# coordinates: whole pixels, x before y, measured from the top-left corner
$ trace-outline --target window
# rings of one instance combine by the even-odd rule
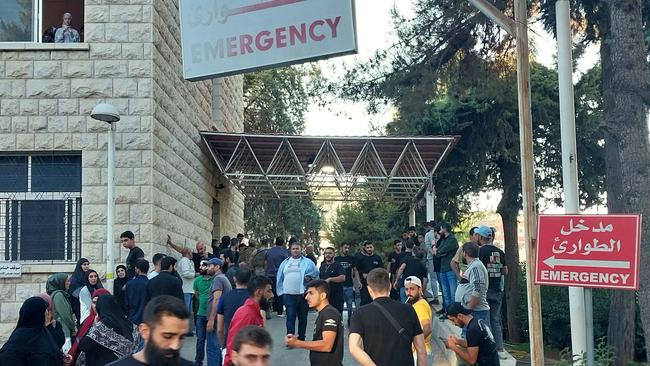
[[[77,154],[67,155],[0,155],[0,230],[0,255],[4,261],[75,261],[80,255],[81,227],[81,156]]]
[[[41,42],[45,43],[58,42],[83,42],[84,6],[84,0],[0,0],[0,42]]]

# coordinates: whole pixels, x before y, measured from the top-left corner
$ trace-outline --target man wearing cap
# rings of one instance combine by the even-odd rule
[[[427,365],[431,365],[433,361],[431,346],[432,320],[432,311],[430,306],[426,300],[423,297],[422,291],[423,287],[422,281],[416,276],[409,276],[404,281],[404,286],[407,297],[407,302],[412,305],[415,310],[423,332],[427,355]],[[413,349],[414,357],[416,357],[415,348],[414,346]]]
[[[499,352],[503,351],[503,342],[501,310],[503,295],[502,277],[508,273],[508,268],[505,263],[505,253],[499,248],[494,245],[492,241],[492,235],[485,237],[482,235],[487,234],[487,227],[481,227],[478,235],[481,245],[479,251],[479,258],[486,268],[488,272],[488,286],[486,298],[490,309],[490,320],[489,324],[495,339],[496,345]]]
[[[206,353],[208,362],[208,366],[217,366],[222,364],[222,355],[219,337],[218,337],[216,320],[217,316],[217,307],[220,297],[232,290],[231,283],[222,271],[224,263],[222,259],[218,258],[212,258],[207,263],[207,268],[208,272],[213,278],[208,299],[208,303],[206,307],[207,322],[206,327]]]
[[[426,265],[429,277],[429,281],[433,297],[433,304],[438,305],[439,301],[438,280],[433,263],[434,254],[433,256],[432,248],[435,247],[436,233],[434,229],[435,227],[435,221],[429,221],[424,223],[425,236],[424,237],[424,247],[426,255]]]
[[[451,261],[458,248],[458,242],[454,235],[451,232],[451,225],[446,222],[440,223],[440,238],[437,244],[437,250],[436,255],[441,261],[440,273],[440,277],[439,277],[443,295],[443,308],[445,309],[453,300],[455,292],[456,294],[457,282],[455,274],[451,268]],[[441,315],[441,319],[447,318],[443,315]]]
[[[473,243],[466,243],[462,246],[464,258],[468,265],[466,270],[461,277],[455,296],[455,301],[459,302],[467,309],[471,310],[474,317],[484,320],[489,325],[489,306],[486,299],[488,283],[488,271],[478,257],[479,251],[478,245]]]
[[[466,329],[466,339],[460,339],[451,334],[444,343],[446,347],[456,353],[462,360],[468,364],[475,364],[479,366],[499,366],[500,363],[496,345],[491,331],[486,322],[482,319],[478,319],[472,316],[472,312],[456,301],[447,307],[447,315],[449,320],[457,326]]]

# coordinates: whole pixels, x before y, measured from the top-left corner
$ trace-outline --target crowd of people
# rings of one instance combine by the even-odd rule
[[[383,261],[371,241],[364,241],[355,254],[348,243],[322,249],[323,259],[319,266],[313,247],[303,245],[295,238],[276,237],[271,248],[265,239],[258,245],[241,234],[233,238],[226,236],[211,243],[212,253],[203,242],[196,243],[195,251],[176,244],[167,236],[168,253],[154,253],[149,263],[130,230],[120,234],[120,242],[129,251],[125,264],[116,267],[112,293],[103,287],[102,279],[85,258],[79,260],[72,274],[59,273],[49,276],[46,286],[47,292],[24,301],[16,328],[0,351],[0,365],[204,365],[265,365],[270,362],[272,342],[270,334],[264,330],[265,322],[275,314],[286,319],[286,348],[308,349],[311,365],[343,365],[344,342],[349,345],[350,354],[360,365],[432,365],[431,335],[435,324],[431,304],[439,304],[439,288],[443,305],[437,315],[464,329],[461,338],[450,336],[444,340],[444,345],[469,364],[499,365],[498,352],[503,350],[500,307],[503,296],[503,275],[507,273],[504,252],[493,244],[494,230],[486,226],[471,228],[469,241],[460,247],[448,223],[427,222],[420,236],[412,226],[394,244],[394,249]],[[196,336],[195,361],[191,362],[179,357],[185,336]],[[309,309],[317,312],[313,339],[305,339]],[[350,334],[345,342],[345,328]],[[348,318],[344,326],[344,310]]]

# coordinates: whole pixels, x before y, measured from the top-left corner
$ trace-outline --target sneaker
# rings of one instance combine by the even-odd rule
[[[437,310],[436,314],[441,315],[446,314],[445,310],[443,309],[442,309],[438,311]]]
[[[441,304],[440,303],[438,298],[434,298],[432,302],[432,304],[437,305]]]

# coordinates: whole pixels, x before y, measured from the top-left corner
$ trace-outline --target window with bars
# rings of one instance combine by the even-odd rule
[[[45,261],[49,262],[76,261],[80,256],[81,232],[81,156],[77,154],[46,155],[0,155],[0,257],[7,261]]]

